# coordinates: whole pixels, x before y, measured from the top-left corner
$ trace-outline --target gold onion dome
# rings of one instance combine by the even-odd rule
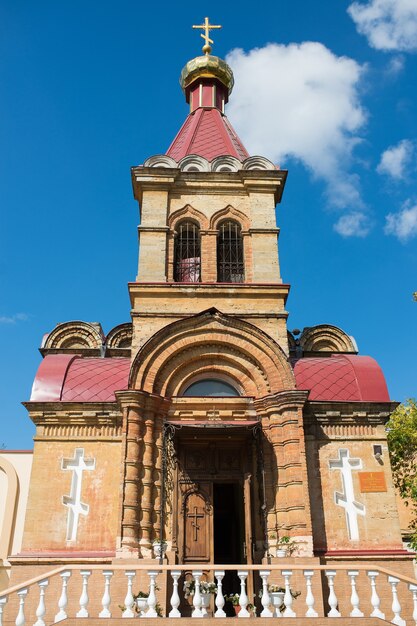
[[[184,67],[181,72],[180,79],[180,84],[184,92],[196,80],[202,78],[214,78],[219,80],[226,88],[229,96],[233,88],[234,84],[233,73],[229,65],[219,57],[210,55],[203,55],[190,60]]]

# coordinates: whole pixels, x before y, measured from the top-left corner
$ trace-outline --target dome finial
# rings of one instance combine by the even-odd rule
[[[209,55],[211,52],[211,44],[215,43],[209,36],[210,30],[215,29],[219,29],[223,27],[220,25],[211,25],[209,22],[209,18],[205,16],[205,23],[201,25],[193,25],[192,28],[195,29],[203,29],[205,34],[201,33],[200,36],[205,40],[205,44],[202,49],[202,50],[205,55]]]

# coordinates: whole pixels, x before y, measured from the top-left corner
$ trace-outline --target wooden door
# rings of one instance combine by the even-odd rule
[[[201,562],[211,562],[213,551],[212,539],[213,535],[213,512],[211,492],[212,492],[212,484],[208,482],[203,484],[199,483],[194,485],[192,489],[187,492],[183,495],[183,515],[182,526],[183,530],[182,545],[182,559],[184,563]]]

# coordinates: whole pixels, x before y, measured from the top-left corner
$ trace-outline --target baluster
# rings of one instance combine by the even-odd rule
[[[192,613],[192,618],[202,618],[202,613],[201,609],[202,601],[200,591],[200,579],[202,575],[202,570],[193,570],[192,573],[195,583],[195,590],[193,598],[193,605],[194,609]]]
[[[67,614],[65,610],[68,602],[67,589],[69,579],[71,576],[71,571],[68,570],[61,573],[60,575],[62,579],[62,588],[61,595],[58,602],[58,606],[59,610],[54,619],[54,624],[67,618]]]
[[[334,579],[336,575],[336,571],[332,570],[325,570],[325,574],[328,580],[329,591],[328,602],[330,610],[327,614],[328,617],[341,617],[341,613],[337,610],[338,602],[337,597],[334,588]]]
[[[178,592],[178,580],[181,575],[181,570],[171,570],[171,574],[173,581],[173,590],[170,602],[172,608],[169,614],[169,618],[180,618],[181,614],[178,608],[180,604],[180,598]]]
[[[45,626],[45,622],[43,618],[44,618],[46,612],[45,601],[45,591],[50,581],[46,580],[39,581],[38,585],[40,594],[38,608],[37,606],[36,613],[37,620],[33,626]]]
[[[81,570],[80,573],[83,579],[82,586],[82,591],[81,596],[79,602],[80,606],[80,610],[76,613],[76,617],[85,618],[90,617],[87,609],[89,600],[88,591],[88,579],[91,574],[91,570]]]
[[[367,574],[370,580],[371,588],[371,603],[373,610],[370,615],[372,617],[376,617],[381,619],[385,619],[385,615],[380,609],[380,599],[377,592],[376,587],[376,579],[379,574],[379,571],[368,571]]]
[[[224,597],[222,591],[222,581],[225,574],[224,570],[215,570],[214,575],[216,579],[217,583],[217,592],[215,602],[217,609],[214,615],[215,618],[226,617],[226,614],[223,609],[225,602]]]
[[[397,589],[397,585],[400,581],[397,577],[388,576],[388,581],[391,585],[392,596],[393,598],[392,605],[392,609],[394,616],[391,622],[399,626],[406,626],[406,621],[401,618],[401,605],[398,598]]]
[[[158,617],[156,609],[157,600],[155,592],[156,582],[156,578],[159,573],[159,571],[152,570],[148,570],[148,575],[150,580],[149,583],[148,609],[145,615],[146,617],[153,618]]]
[[[304,570],[304,574],[306,582],[306,600],[307,610],[305,616],[308,617],[318,617],[318,613],[314,609],[314,605],[315,601],[314,596],[312,590],[312,577],[314,574],[314,570]]]
[[[412,592],[413,600],[413,604],[414,608],[413,613],[413,618],[417,626],[417,585],[410,584],[408,589]],[[0,601],[1,603],[1,598]]]
[[[102,599],[102,610],[99,614],[99,618],[111,618],[111,613],[109,609],[111,603],[110,586],[111,579],[114,572],[110,570],[104,570],[102,573],[105,579],[105,584],[104,591]]]
[[[243,618],[250,617],[250,613],[247,609],[248,599],[246,591],[246,580],[248,576],[248,571],[238,571],[238,576],[240,579],[240,584],[241,590],[239,598],[239,604],[241,608],[238,614],[238,618]]]
[[[134,599],[132,591],[133,580],[136,572],[132,570],[124,571],[127,578],[127,591],[126,596],[124,600],[125,609],[122,614],[122,618],[131,618],[135,617],[134,608],[133,610],[134,604]]]
[[[7,602],[7,598],[8,599],[5,595],[4,597],[0,597],[0,626],[2,626],[3,622],[3,614],[4,608]]]
[[[293,598],[291,594],[290,581],[292,574],[292,570],[285,570],[280,572],[284,578],[285,590],[284,601],[285,609],[283,613],[283,617],[295,617],[296,615],[292,608]]]
[[[364,614],[360,611],[359,606],[360,600],[356,588],[356,577],[358,576],[359,572],[355,570],[348,570],[347,574],[350,578],[351,582],[351,597],[350,599],[352,607],[352,611],[350,613],[350,617],[364,617]]]
[[[17,594],[19,598],[19,607],[18,614],[15,621],[15,625],[18,626],[24,626],[25,622],[24,608],[25,600],[26,597],[28,593],[28,590],[29,589],[25,588],[18,591]]]
[[[273,617],[273,613],[269,607],[271,603],[271,599],[268,590],[268,578],[272,572],[269,570],[262,570],[259,572],[262,580],[262,593],[261,602],[263,609],[261,613],[261,617]]]

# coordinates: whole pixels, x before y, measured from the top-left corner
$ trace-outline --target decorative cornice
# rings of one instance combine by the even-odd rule
[[[254,406],[259,414],[263,413],[269,417],[271,413],[279,412],[290,409],[302,409],[306,402],[308,395],[308,391],[292,390],[285,390],[287,391],[282,391],[254,400]]]

